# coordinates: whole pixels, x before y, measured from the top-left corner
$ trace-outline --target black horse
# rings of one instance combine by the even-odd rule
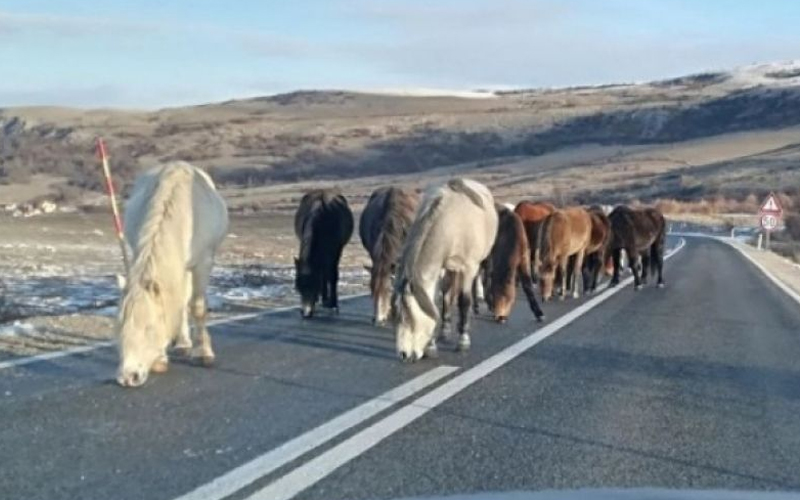
[[[609,216],[612,231],[609,248],[613,257],[614,273],[610,284],[613,286],[619,283],[621,251],[625,250],[628,256],[629,264],[634,276],[634,289],[638,289],[647,279],[647,270],[644,266],[650,267],[653,274],[657,274],[657,283],[659,287],[664,287],[663,272],[663,266],[666,230],[665,217],[657,210],[653,208],[634,209],[626,206],[617,206]]]
[[[343,249],[352,236],[354,225],[354,218],[346,200],[338,191],[330,189],[317,189],[305,194],[295,215],[295,232],[300,242],[299,256],[295,260],[296,273],[295,286],[301,296],[303,317],[313,316],[315,306],[321,294],[322,305],[338,313],[337,285],[338,281],[338,267]]]

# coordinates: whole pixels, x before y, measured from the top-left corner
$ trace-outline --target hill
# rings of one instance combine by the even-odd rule
[[[92,139],[101,134],[109,145],[116,176],[126,186],[140,169],[179,158],[206,167],[233,198],[233,206],[276,207],[295,198],[291,194],[309,183],[339,183],[361,194],[364,186],[386,182],[419,183],[422,171],[426,178],[460,173],[480,178],[509,196],[571,197],[582,201],[668,198],[691,199],[718,194],[737,198],[775,188],[800,187],[800,62],[748,66],[727,72],[706,73],[647,83],[475,93],[449,96],[333,91],[303,91],[267,97],[153,111],[85,110],[46,107],[0,109],[0,204],[43,195],[79,203],[102,189]]]

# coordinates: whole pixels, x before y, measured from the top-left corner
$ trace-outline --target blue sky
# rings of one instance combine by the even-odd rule
[[[0,5],[0,106],[49,104],[89,107],[147,108],[198,103],[313,88],[346,88],[350,89],[536,87],[646,80],[753,63],[800,58],[800,2],[794,0],[744,1],[726,0],[313,0],[210,1],[206,0],[4,0]]]

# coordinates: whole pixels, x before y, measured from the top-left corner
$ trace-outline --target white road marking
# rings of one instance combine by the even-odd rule
[[[497,353],[426,394],[318,456],[300,466],[249,496],[246,500],[288,500],[321,480],[346,463],[364,453],[386,438],[397,432],[479,380],[487,376],[610,298],[633,281],[633,276],[624,280],[616,287],[608,290],[514,344]],[[686,242],[682,238],[680,244],[664,258],[669,258],[682,249]]]
[[[346,412],[262,455],[247,463],[180,497],[175,500],[217,500],[228,496],[284,465],[324,444],[339,435],[401,401],[417,393],[457,370],[455,366],[439,366],[353,409]]]
[[[28,364],[40,362],[78,354],[85,353],[100,349],[114,346],[116,341],[111,340],[107,341],[102,341],[68,349],[49,352],[36,355],[12,359],[0,362],[0,370],[27,365]],[[275,308],[253,313],[242,314],[210,321],[206,322],[208,326],[213,326],[235,322],[284,312],[286,311],[298,309],[300,306],[287,306],[285,307]],[[368,294],[355,294],[342,297],[338,300],[343,301],[368,296]]]

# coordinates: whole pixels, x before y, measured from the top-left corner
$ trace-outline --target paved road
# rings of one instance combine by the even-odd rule
[[[155,377],[142,390],[123,390],[113,385],[114,352],[110,349],[0,371],[0,498],[173,499],[194,491],[189,498],[270,498],[337,499],[383,498],[478,491],[616,486],[705,487],[800,490],[800,308],[732,249],[715,241],[693,239],[666,264],[667,289],[621,290],[612,296],[546,304],[547,322],[538,326],[520,302],[507,326],[497,326],[483,319],[476,321],[471,354],[443,353],[440,359],[405,366],[395,359],[392,332],[369,326],[370,306],[365,298],[343,304],[341,317],[302,321],[294,311],[214,328],[219,367],[209,370],[177,363],[167,375]]]

